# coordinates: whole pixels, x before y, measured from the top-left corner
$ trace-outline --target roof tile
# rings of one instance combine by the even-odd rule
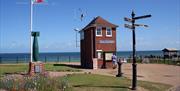
[[[111,23],[99,16],[95,18],[87,25],[87,26],[82,29],[85,30],[91,27],[95,27],[99,26],[104,27],[110,27],[115,28],[119,26],[116,25]]]

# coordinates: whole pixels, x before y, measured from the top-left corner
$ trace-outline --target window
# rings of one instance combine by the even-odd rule
[[[96,32],[96,36],[102,36],[102,28],[101,27],[97,27]]]
[[[106,36],[108,37],[112,37],[112,29],[108,27],[107,29],[106,27]]]
[[[98,52],[98,59],[102,58],[101,55],[102,55],[101,52]]]
[[[105,60],[110,61],[108,60],[112,60],[112,57],[113,53],[105,53]]]
[[[84,31],[80,31],[80,36],[81,40],[84,40]]]
[[[97,52],[97,58],[100,59],[102,58],[102,50],[96,50]]]

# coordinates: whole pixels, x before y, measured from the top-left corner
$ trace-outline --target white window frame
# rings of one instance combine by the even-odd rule
[[[97,27],[96,30],[96,36],[102,36],[102,27]],[[101,30],[101,34],[99,35],[97,34],[97,30],[100,29]]]
[[[112,28],[111,27],[107,27],[106,30],[106,36],[108,37],[112,37]],[[108,29],[110,29],[111,35],[108,35]]]
[[[100,59],[102,59],[102,50],[96,50],[97,54],[97,58]],[[99,58],[99,54],[100,52],[100,56]]]

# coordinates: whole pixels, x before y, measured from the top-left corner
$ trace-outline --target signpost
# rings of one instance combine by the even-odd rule
[[[111,44],[116,42],[113,40],[99,40],[99,43],[106,44]]]
[[[147,18],[151,17],[151,15],[147,15],[135,17],[135,14],[132,10],[131,19],[126,17],[123,19],[126,21],[132,23],[132,25],[125,24],[124,26],[127,28],[132,29],[133,44],[133,58],[132,69],[133,67],[132,73],[133,77],[132,78],[132,90],[136,90],[137,82],[137,68],[136,65],[137,67],[136,60],[136,49],[135,44],[136,46],[135,35],[135,27],[137,26],[141,26],[148,27],[148,25],[140,24],[135,24],[135,20]]]
[[[125,17],[124,16],[124,20],[128,22],[132,23],[133,20],[129,18]]]
[[[124,24],[124,27],[131,29],[133,29],[133,26],[128,24]]]
[[[140,24],[135,24],[135,26],[141,26],[148,27],[148,25]]]
[[[152,16],[150,15],[146,15],[142,16],[134,17],[132,19],[136,20],[139,19],[148,18]]]

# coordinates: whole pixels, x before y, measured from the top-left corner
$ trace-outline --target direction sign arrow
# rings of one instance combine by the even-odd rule
[[[125,17],[124,16],[124,21],[132,22],[133,20],[129,18]]]
[[[133,29],[133,26],[132,25],[124,24],[124,27],[131,29]]]
[[[150,15],[146,15],[142,16],[135,17],[132,19],[136,19],[134,20],[138,19],[147,18],[152,16]]]
[[[148,27],[148,25],[140,24],[133,24],[136,26],[141,26]]]

